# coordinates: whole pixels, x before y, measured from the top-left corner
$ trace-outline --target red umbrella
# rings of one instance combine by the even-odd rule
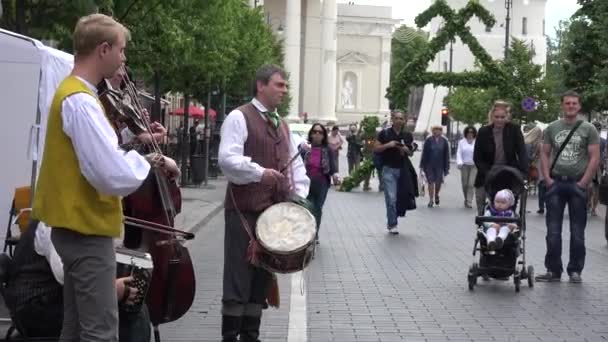
[[[199,107],[192,105],[190,105],[188,109],[189,116],[193,118],[204,118],[205,112],[205,110]],[[172,112],[171,111],[171,115],[184,115],[185,109],[184,107],[181,107]],[[211,109],[210,110],[210,118],[215,119],[217,114],[215,110]]]

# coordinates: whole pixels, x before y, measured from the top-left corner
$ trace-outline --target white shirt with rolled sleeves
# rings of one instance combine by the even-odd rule
[[[264,167],[252,161],[250,157],[244,156],[244,145],[248,137],[248,133],[247,126],[244,115],[240,110],[233,110],[226,118],[221,129],[221,138],[218,157],[218,163],[224,175],[230,182],[238,185],[242,185],[261,181]],[[292,170],[294,190],[296,194],[302,197],[307,197],[309,191],[310,181],[306,174],[306,170],[302,160],[299,156],[291,165]],[[252,102],[266,121],[266,117],[262,113],[268,111],[263,104],[254,98]],[[290,160],[298,151],[298,147],[294,139],[290,139]]]
[[[457,162],[456,160],[458,166],[467,165],[475,165],[473,157],[475,141],[471,144],[469,144],[466,138],[462,138],[459,142],[457,150]]]
[[[119,147],[117,135],[107,119],[102,108],[97,99],[85,93],[76,93],[66,98],[62,104],[62,111],[63,131],[70,138],[78,160],[81,172],[88,182],[99,192],[106,195],[125,196],[137,190],[146,178],[150,169],[150,165],[145,158],[135,151],[126,152]],[[94,93],[98,93],[96,87],[83,79],[79,77]]]

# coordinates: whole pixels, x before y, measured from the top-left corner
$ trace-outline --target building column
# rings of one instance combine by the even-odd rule
[[[320,113],[316,115],[321,121],[328,122],[328,121],[337,122],[335,111],[336,105],[336,65],[337,43],[337,7],[336,0],[323,0],[321,16],[322,25],[321,42],[321,61],[320,65],[319,106]]]
[[[291,97],[291,101],[288,118],[288,121],[299,121],[300,73],[301,38],[301,0],[286,0],[285,45],[285,66],[289,75],[289,88]]]
[[[385,114],[389,112],[389,103],[386,97],[386,90],[390,84],[390,78],[391,48],[391,37],[381,37],[381,56],[380,79],[379,108],[379,114]],[[403,107],[402,110],[406,110]]]

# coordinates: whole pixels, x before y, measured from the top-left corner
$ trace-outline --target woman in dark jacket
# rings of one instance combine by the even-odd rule
[[[444,177],[449,173],[450,162],[449,149],[449,144],[446,138],[442,137],[442,126],[437,125],[432,127],[432,135],[425,140],[422,154],[420,162],[420,169],[424,172],[428,186],[429,200],[428,207],[432,207],[440,204],[439,194]]]
[[[489,115],[490,124],[479,129],[476,140],[474,152],[474,161],[478,171],[474,185],[476,189],[476,198],[478,215],[483,215],[486,196],[484,187],[486,176],[494,165],[507,165],[520,170],[524,176],[528,170],[528,160],[523,135],[519,126],[510,122],[510,107],[509,103],[502,101],[496,101],[491,108]]]
[[[310,149],[304,153],[304,163],[307,171],[307,175],[310,179],[310,187],[309,194],[307,198],[312,204],[314,208],[313,215],[316,217],[317,229],[316,243],[318,243],[318,234],[320,226],[322,214],[322,208],[326,199],[327,194],[330,187],[332,178],[336,181],[337,177],[337,168],[335,162],[334,153],[328,145],[328,134],[326,129],[321,123],[315,123],[311,128],[308,135],[308,140],[311,145]]]

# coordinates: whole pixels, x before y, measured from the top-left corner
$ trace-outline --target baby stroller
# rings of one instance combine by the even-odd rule
[[[473,290],[479,276],[487,280],[491,278],[503,280],[507,280],[512,274],[516,292],[520,291],[521,280],[527,280],[529,287],[533,287],[534,275],[534,270],[532,266],[526,266],[526,252],[525,248],[527,183],[522,176],[520,170],[507,166],[498,166],[491,169],[488,175],[484,186],[488,199],[493,200],[496,193],[504,188],[512,191],[515,197],[515,203],[511,209],[516,213],[514,217],[496,217],[476,216],[475,223],[478,227],[473,252],[473,257],[479,251],[479,262],[475,262],[470,266],[468,274],[468,284],[469,290]],[[488,222],[509,224],[513,223],[518,226],[507,237],[502,248],[494,251],[489,250],[483,224]]]

